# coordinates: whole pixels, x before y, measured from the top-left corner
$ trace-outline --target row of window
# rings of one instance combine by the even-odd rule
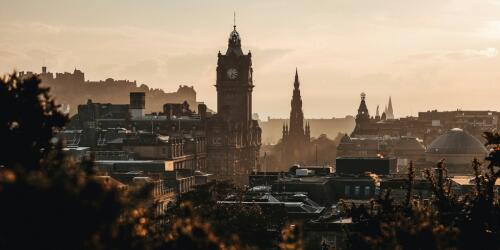
[[[346,197],[367,196],[372,196],[371,189],[372,191],[372,187],[370,186],[361,186],[355,185],[357,186],[346,185],[344,188],[344,194]],[[374,193],[376,195],[378,194],[379,190],[378,188],[375,188]]]

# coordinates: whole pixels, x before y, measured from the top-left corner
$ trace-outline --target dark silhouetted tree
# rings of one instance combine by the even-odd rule
[[[23,80],[13,74],[0,80],[0,133],[1,139],[0,166],[0,249],[223,249],[224,247],[213,234],[209,226],[197,217],[184,214],[171,223],[171,227],[165,228],[156,221],[150,208],[145,205],[152,189],[148,186],[136,190],[130,189],[126,192],[95,176],[92,170],[92,162],[86,161],[78,165],[64,156],[61,143],[54,139],[54,132],[62,128],[66,120],[66,116],[59,112],[47,89],[40,86],[40,81],[35,77]]]
[[[53,98],[49,94],[49,89],[40,86],[41,82],[37,77],[33,77],[26,79],[19,79],[15,73],[0,79],[0,115],[0,147],[3,151],[0,155],[0,165],[11,168],[21,165],[24,170],[38,169],[40,159],[47,155],[53,145],[52,140],[54,131],[60,129],[66,123],[67,116],[58,111],[58,107],[55,103]]]

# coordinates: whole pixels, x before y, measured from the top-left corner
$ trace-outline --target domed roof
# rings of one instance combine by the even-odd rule
[[[426,152],[430,154],[487,154],[487,150],[479,140],[473,136],[459,128],[454,128],[432,141],[427,148]]]

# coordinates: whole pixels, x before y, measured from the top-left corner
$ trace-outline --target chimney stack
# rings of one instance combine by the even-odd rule
[[[141,119],[144,117],[145,111],[145,92],[131,92],[130,95],[130,108],[131,118],[134,119]]]

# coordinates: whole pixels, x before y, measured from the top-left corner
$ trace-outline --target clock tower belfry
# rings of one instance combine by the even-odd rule
[[[228,41],[228,47],[224,56],[220,51],[218,55],[216,83],[217,95],[217,111],[221,118],[231,121],[246,124],[252,120],[252,91],[254,87],[252,77],[253,70],[252,69],[251,52],[244,54],[241,48],[241,39],[239,34],[236,29],[236,25],[234,25],[233,30],[230,34]]]

